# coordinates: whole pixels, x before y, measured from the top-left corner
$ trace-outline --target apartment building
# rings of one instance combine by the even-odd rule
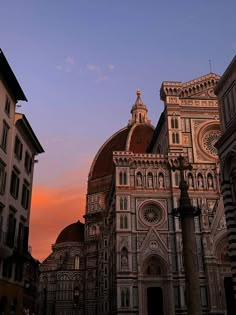
[[[24,114],[15,112],[19,101],[28,101],[1,49],[0,50],[0,314],[23,314],[24,281],[25,263],[28,259],[29,255],[28,250],[28,242],[30,211],[35,156],[44,152],[42,147],[27,119]]]

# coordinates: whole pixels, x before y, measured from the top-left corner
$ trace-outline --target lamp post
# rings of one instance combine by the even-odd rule
[[[200,209],[192,206],[191,203],[188,192],[188,184],[184,177],[184,170],[191,170],[192,166],[188,163],[184,157],[180,156],[177,159],[177,165],[171,166],[172,171],[179,170],[180,174],[180,183],[179,187],[181,192],[180,197],[179,204],[178,208],[173,209],[173,215],[180,217],[181,221],[182,229],[183,255],[185,276],[185,290],[186,302],[188,311],[188,315],[201,315],[200,290],[198,272],[197,261],[197,257],[196,242],[194,228],[194,217],[200,215]]]

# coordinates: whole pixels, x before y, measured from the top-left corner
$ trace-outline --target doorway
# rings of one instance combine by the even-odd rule
[[[164,315],[163,308],[163,296],[162,289],[159,287],[151,287],[147,288],[147,301],[148,311],[148,315]]]
[[[231,277],[227,277],[223,279],[225,280],[224,281],[225,297],[226,301],[227,315],[235,315],[236,303],[235,299],[234,298],[233,281]]]

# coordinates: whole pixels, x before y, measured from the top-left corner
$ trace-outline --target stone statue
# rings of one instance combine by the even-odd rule
[[[158,176],[159,188],[163,188],[164,186],[164,178],[162,174],[161,174]]]
[[[137,175],[137,186],[140,187],[142,186],[142,177],[140,173]]]
[[[121,259],[121,267],[123,268],[127,268],[128,266],[128,258],[126,254],[122,254]]]
[[[153,187],[153,179],[152,175],[148,175],[148,186],[149,188]]]
[[[203,189],[203,180],[202,175],[198,175],[198,187],[199,189]]]
[[[209,175],[207,181],[208,179],[208,189],[213,189],[213,179],[211,175]]]
[[[193,188],[193,179],[191,174],[190,176],[189,174],[188,179],[189,188]]]

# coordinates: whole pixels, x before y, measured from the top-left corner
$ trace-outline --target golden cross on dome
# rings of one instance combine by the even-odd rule
[[[141,94],[141,89],[139,87],[136,92],[137,96],[140,96]]]

